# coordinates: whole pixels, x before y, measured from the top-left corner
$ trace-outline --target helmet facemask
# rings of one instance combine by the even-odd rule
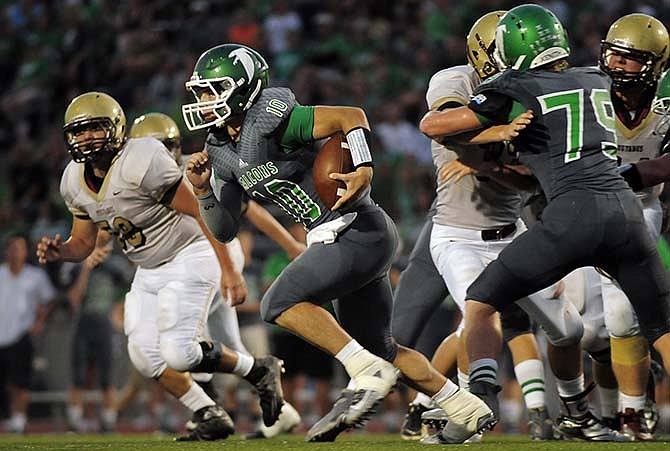
[[[88,118],[73,121],[67,124],[63,128],[66,146],[74,161],[78,163],[93,161],[106,155],[112,155],[118,152],[121,143],[118,143],[116,137],[116,127],[111,119],[106,117]],[[92,136],[84,139],[80,136],[87,132],[100,132],[98,137]]]
[[[653,112],[662,118],[657,125],[656,132],[661,134],[665,133],[665,127],[668,122],[670,122],[670,71],[666,71],[659,82],[658,88],[654,99],[651,108]]]
[[[648,51],[634,49],[621,45],[610,42],[605,41],[601,42],[600,68],[612,78],[612,85],[618,89],[625,89],[636,86],[653,86],[656,82],[657,78],[654,69],[662,56],[656,55]],[[609,64],[613,58],[622,57],[639,62],[642,66],[639,71],[627,71],[616,68],[611,68]]]
[[[195,79],[193,78],[186,83],[186,89],[194,95],[196,102],[188,104],[182,105],[182,111],[187,127],[191,130],[196,130],[213,126],[221,126],[232,114],[232,107],[227,103],[238,86],[231,77],[225,77],[209,79]],[[206,94],[214,98],[212,100],[202,100],[202,96]],[[212,115],[214,118],[207,119],[207,115]]]
[[[251,108],[263,89],[268,83],[268,65],[260,54],[254,50],[241,44],[222,44],[206,51],[201,55],[196,63],[190,80],[186,82],[185,87],[195,96],[195,103],[183,105],[182,110],[184,120],[189,130],[196,130],[216,126],[220,127],[227,123],[233,118],[241,117]]]

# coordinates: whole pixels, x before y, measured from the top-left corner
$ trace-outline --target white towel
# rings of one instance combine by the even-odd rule
[[[320,225],[309,231],[306,238],[308,247],[315,243],[331,244],[335,241],[339,233],[351,224],[357,216],[357,212],[350,212],[336,219]]]

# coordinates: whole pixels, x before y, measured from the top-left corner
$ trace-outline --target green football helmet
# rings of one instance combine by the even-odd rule
[[[64,125],[63,129],[66,146],[74,161],[80,163],[93,160],[106,154],[116,154],[126,141],[126,118],[123,110],[116,100],[107,94],[100,92],[88,92],[77,97],[71,101],[64,115]],[[100,137],[83,139],[79,136],[88,131],[99,132]]]
[[[129,134],[131,138],[152,137],[157,139],[164,144],[178,163],[180,162],[182,153],[181,146],[181,135],[178,127],[174,120],[166,114],[154,112],[145,114],[135,119]]]
[[[655,98],[652,103],[652,110],[657,114],[664,116],[668,121],[670,118],[670,70],[667,70],[662,76],[659,82]]]
[[[624,16],[615,21],[609,29],[606,37],[601,43],[601,52],[599,60],[599,67],[611,77],[613,85],[617,88],[624,88],[631,85],[643,84],[652,86],[658,81],[670,55],[670,38],[667,30],[663,23],[651,16],[639,13]],[[608,60],[616,55],[621,55],[627,58],[637,61],[643,65],[640,71],[635,72],[618,69],[611,69],[608,64]]]
[[[196,130],[225,124],[230,118],[241,115],[251,107],[263,88],[268,86],[268,65],[263,57],[257,51],[240,44],[224,44],[212,48],[203,53],[197,61],[191,78],[185,85],[187,90],[194,95],[196,102],[182,105],[182,113],[186,124],[189,130]],[[203,100],[204,94],[209,94],[208,98]]]
[[[542,6],[531,4],[524,4],[511,9],[501,18],[496,29],[495,50],[494,54],[501,69],[511,68],[521,71],[537,68],[556,61],[566,58],[571,54],[566,32],[557,17],[550,11]]]

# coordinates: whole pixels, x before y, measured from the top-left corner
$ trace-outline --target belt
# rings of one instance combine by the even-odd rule
[[[489,229],[481,231],[481,237],[483,241],[501,240],[513,234],[517,228],[515,223],[509,224],[497,229]]]

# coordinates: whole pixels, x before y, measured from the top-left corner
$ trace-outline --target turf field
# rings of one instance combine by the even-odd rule
[[[212,442],[194,442],[190,443],[174,442],[170,436],[132,435],[54,435],[0,436],[0,450],[52,450],[83,451],[96,450],[125,451],[182,450],[194,451],[207,450],[272,451],[306,450],[389,451],[432,449],[415,442],[407,442],[400,439],[398,435],[380,434],[348,434],[341,437],[334,443],[313,444],[304,442],[302,435],[293,435],[281,436],[275,439],[246,441],[235,436],[224,441]],[[665,450],[670,449],[670,437],[665,437],[667,441],[650,443],[594,443],[559,441],[551,442],[530,442],[527,437],[517,436],[488,436],[482,444],[460,445],[450,445],[450,449],[506,451],[545,450],[554,451],[609,450]]]

